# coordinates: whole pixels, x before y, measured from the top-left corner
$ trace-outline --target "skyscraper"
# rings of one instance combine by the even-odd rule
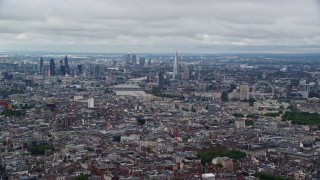
[[[60,66],[60,75],[61,75],[65,76],[66,74],[65,66]]]
[[[59,70],[58,75],[60,75],[64,76],[66,74],[65,67],[62,60],[60,60],[59,63]]]
[[[185,66],[183,72],[183,79],[185,80],[189,80],[191,75],[191,71],[189,66]]]
[[[43,75],[44,75],[44,62],[42,61],[44,61],[42,57],[40,57],[40,74]]]
[[[140,66],[144,66],[145,64],[145,58],[144,57],[140,57],[139,60],[139,64]]]
[[[126,57],[125,61],[126,59],[126,65],[130,64],[131,62],[131,54],[128,54],[124,57]]]
[[[77,75],[81,75],[83,73],[82,66],[83,65],[78,65],[77,68]]]
[[[55,74],[55,64],[54,59],[51,59],[50,62],[50,76],[54,76]]]
[[[137,61],[136,57],[137,56],[133,54],[132,57],[132,59],[131,60],[133,65],[135,65]]]
[[[240,100],[249,100],[249,85],[247,84],[242,84],[240,87]]]
[[[173,77],[173,79],[177,79],[178,77],[178,54],[176,51],[174,62]]]
[[[64,59],[65,73],[69,75],[70,75],[70,68],[69,67],[67,55],[66,55]]]
[[[158,79],[159,83],[158,81],[159,92],[161,92],[163,90],[164,82],[164,73],[163,72],[159,72],[158,75]]]
[[[95,65],[94,68],[94,73],[96,77],[99,77],[100,75],[100,66],[99,65]]]

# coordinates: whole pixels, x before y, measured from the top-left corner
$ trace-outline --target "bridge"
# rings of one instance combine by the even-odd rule
[[[112,89],[114,91],[141,91],[145,90],[141,87],[133,84],[118,84],[120,85],[111,86],[110,89]]]

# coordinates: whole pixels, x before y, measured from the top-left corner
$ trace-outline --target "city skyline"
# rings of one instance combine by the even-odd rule
[[[320,5],[319,1],[313,0],[301,1],[274,1],[260,2],[248,0],[239,2],[231,0],[227,1],[203,1],[199,2],[193,1],[146,1],[142,0],[136,1],[92,1],[84,0],[80,2],[72,0],[68,1],[15,1],[1,0],[0,5],[0,51],[42,51],[65,52],[98,52],[117,53],[122,52],[151,53],[165,53],[174,51],[196,53],[314,53],[320,51]]]
[[[0,175],[1,179],[19,179],[23,180],[48,179],[95,179],[99,180],[124,179],[256,179],[263,176],[272,179],[315,179],[320,177],[319,166],[320,130],[320,66],[319,55],[304,54],[278,55],[194,55],[182,54],[178,51],[169,55],[143,55],[134,53],[117,55],[99,54],[81,55],[77,56],[67,53],[63,55],[32,55],[25,53],[0,53],[0,126],[1,130],[0,137]]]

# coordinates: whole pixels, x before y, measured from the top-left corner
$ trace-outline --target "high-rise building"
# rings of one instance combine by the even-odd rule
[[[127,65],[131,63],[131,54],[128,54],[124,57],[126,57],[125,61],[126,59],[126,63]]]
[[[65,73],[69,75],[70,75],[70,70],[68,62],[68,59],[67,54],[64,59]]]
[[[136,55],[133,54],[132,57],[131,61],[134,66],[137,62]]]
[[[189,66],[185,66],[183,72],[183,79],[185,80],[189,80],[191,75],[191,71]]]
[[[176,51],[174,62],[173,77],[173,79],[177,79],[178,77],[178,71],[179,73],[178,66],[178,54]]]
[[[96,77],[99,77],[100,75],[100,66],[99,65],[95,65],[94,69],[94,73]]]
[[[44,61],[42,57],[40,57],[40,74],[43,75],[44,75]]]
[[[78,65],[77,68],[77,75],[81,75],[83,73],[82,66],[83,65]]]
[[[63,66],[60,66],[60,75],[65,76],[66,74],[65,66],[61,65]]]
[[[159,92],[161,92],[163,90],[164,84],[164,73],[163,72],[159,72],[158,75],[158,79],[159,83],[158,81]]]
[[[50,62],[50,76],[55,76],[55,64],[54,59],[51,59]]]
[[[59,63],[59,68],[58,75],[62,75],[63,76],[66,74],[65,67],[62,60],[60,60]]]
[[[94,108],[94,98],[89,98],[88,101],[88,108]]]
[[[201,80],[201,66],[198,66],[198,80]]]
[[[240,87],[240,100],[249,100],[249,85],[247,84],[242,84]]]
[[[140,57],[139,60],[139,64],[140,66],[144,66],[145,62],[145,58],[144,57]]]

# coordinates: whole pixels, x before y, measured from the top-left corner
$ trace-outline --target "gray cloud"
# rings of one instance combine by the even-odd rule
[[[0,48],[5,49],[38,50],[67,51],[126,52],[169,52],[177,50],[191,52],[205,52],[209,53],[222,52],[263,52],[267,51],[284,52],[320,52],[320,3],[316,0],[270,0],[266,1],[248,0],[200,0],[196,1],[190,0],[94,0],[0,0]]]

